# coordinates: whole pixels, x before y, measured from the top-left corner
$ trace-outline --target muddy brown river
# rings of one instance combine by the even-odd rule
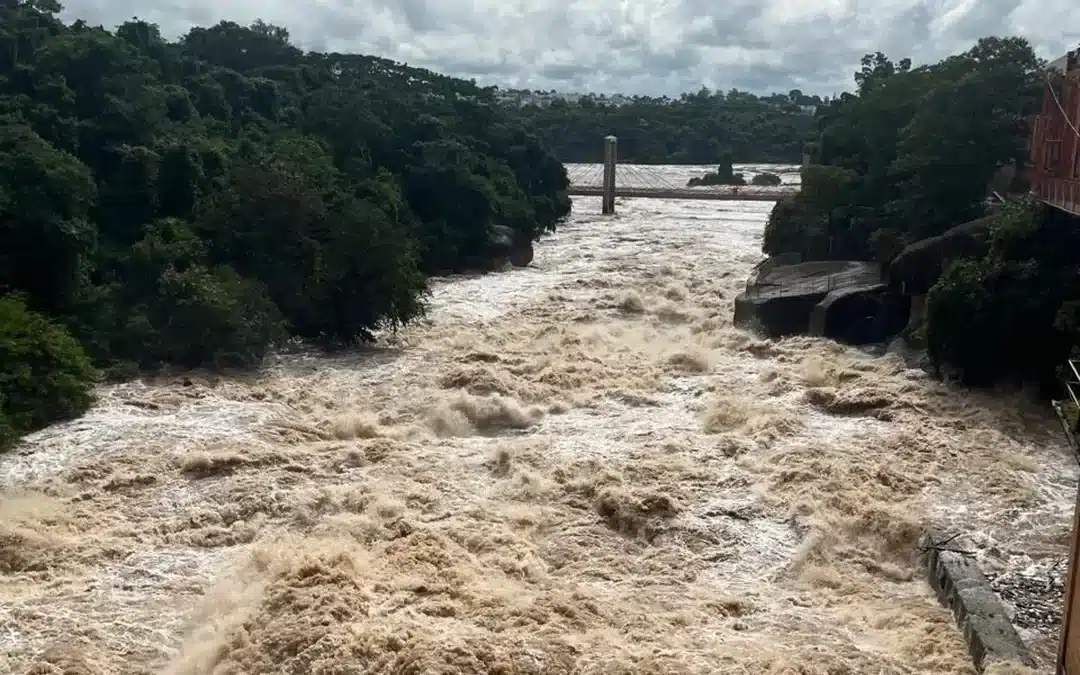
[[[599,199],[577,198],[573,219],[539,244],[530,268],[437,282],[428,319],[359,354],[278,356],[258,375],[228,378],[197,375],[107,387],[86,417],[36,433],[0,463],[0,673],[320,674],[865,675],[973,673],[962,638],[918,568],[918,539],[927,526],[965,533],[1046,672],[1050,670],[1078,468],[1047,411],[1016,393],[970,393],[933,381],[895,355],[877,356],[809,337],[770,342],[731,327],[732,302],[757,261],[769,202],[621,200],[616,217],[599,216]],[[704,169],[667,168],[673,183]]]

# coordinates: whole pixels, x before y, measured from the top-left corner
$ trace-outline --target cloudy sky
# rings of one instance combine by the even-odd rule
[[[761,93],[796,89],[827,95],[849,88],[861,55],[879,49],[895,59],[910,56],[917,64],[965,49],[980,36],[1016,34],[1027,36],[1042,57],[1054,58],[1080,45],[1080,0],[66,0],[65,16],[111,27],[134,16],[160,25],[164,33],[173,38],[194,25],[209,25],[225,18],[245,25],[257,18],[288,28],[294,42],[302,48],[370,53],[505,87],[605,93],[669,95],[706,86],[726,90],[732,87]]]

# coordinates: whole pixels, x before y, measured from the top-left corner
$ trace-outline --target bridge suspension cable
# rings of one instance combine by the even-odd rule
[[[569,181],[573,184],[579,186],[597,186],[602,185],[603,171],[602,165],[576,165],[567,168]]]
[[[678,185],[666,176],[661,170],[648,165],[619,164],[617,169],[618,183],[624,186],[638,188],[675,189],[684,188],[684,185]],[[568,178],[574,186],[584,187],[603,186],[603,165],[576,165],[568,168]]]
[[[617,164],[614,197],[636,197],[674,199],[750,201],[776,201],[797,193],[800,188],[796,185],[765,186],[743,185],[699,186],[691,187],[681,182],[682,178],[670,172],[668,167],[628,164]],[[604,164],[575,164],[567,167],[567,175],[570,182],[569,194],[577,196],[605,196]]]
[[[651,166],[625,164],[618,167],[623,176],[627,176],[629,180],[618,181],[627,187],[640,188],[673,189],[686,186],[677,186],[661,171]]]

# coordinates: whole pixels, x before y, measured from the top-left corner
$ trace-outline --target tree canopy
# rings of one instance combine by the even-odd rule
[[[1041,105],[1042,64],[1024,38],[990,38],[981,39],[970,50],[934,64],[913,68],[908,58],[895,63],[880,52],[863,57],[861,70],[855,74],[856,92],[844,94],[818,110],[819,133],[811,166],[804,170],[802,193],[778,205],[771,216],[764,242],[765,253],[799,252],[807,258],[890,260],[905,244],[942,233],[950,227],[983,215],[987,186],[1001,167],[1024,160],[1029,133],[1028,118]]]
[[[259,22],[247,27],[229,22],[192,29],[176,41],[164,40],[156,26],[135,19],[110,31],[78,21],[66,24],[53,0],[0,2],[0,295],[13,326],[0,339],[5,348],[0,398],[11,412],[0,426],[17,434],[83,409],[85,400],[68,392],[73,381],[88,386],[92,374],[83,357],[101,366],[244,366],[257,363],[275,342],[287,336],[341,343],[370,338],[376,329],[403,325],[423,312],[427,275],[463,268],[486,255],[493,243],[508,237],[527,244],[551,229],[570,211],[565,168],[487,88],[372,56],[302,51],[291,44],[287,30]],[[59,391],[32,392],[17,371],[42,377],[63,372]],[[46,359],[18,341],[36,338],[52,346]]]
[[[992,215],[989,250],[981,257],[953,261],[927,295],[926,343],[932,362],[940,368],[948,368],[970,385],[991,385],[1003,380],[1036,383],[1046,395],[1058,395],[1058,377],[1065,361],[1080,345],[1080,237],[1077,219],[1040,205],[1032,198],[1011,202]]]
[[[986,254],[945,261],[944,271],[928,292],[923,333],[932,363],[972,385],[989,385],[1006,380],[1040,383],[1048,394],[1056,387],[1055,372],[1080,343],[1080,237],[1076,219],[1043,207],[1026,197],[992,209],[986,199],[1000,169],[1024,166],[1032,117],[1041,107],[1045,66],[1023,38],[981,38],[971,49],[932,65],[913,68],[907,58],[895,63],[879,52],[865,57],[855,79],[857,92],[841,96],[818,113],[820,131],[813,164],[803,170],[802,192],[775,205],[766,229],[763,249],[770,254],[797,252],[805,259],[876,259],[887,264],[903,246],[942,234],[951,228],[977,219],[990,225]]]
[[[556,99],[545,105],[529,103],[520,107],[513,113],[565,163],[598,163],[603,161],[602,138],[610,134],[619,137],[619,160],[626,163],[715,165],[726,156],[737,162],[801,163],[804,145],[816,132],[813,109],[823,101],[798,91],[761,97],[736,90],[726,93],[703,90],[676,98],[633,97],[627,100],[615,101],[588,95],[575,101]]]

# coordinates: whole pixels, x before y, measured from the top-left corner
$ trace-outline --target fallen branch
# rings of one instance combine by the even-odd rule
[[[948,547],[946,545],[958,538],[961,535],[957,534],[935,542],[929,535],[925,538],[928,543],[919,547],[920,553],[924,554],[931,551],[956,553],[968,557],[975,557],[975,552],[966,550]]]

